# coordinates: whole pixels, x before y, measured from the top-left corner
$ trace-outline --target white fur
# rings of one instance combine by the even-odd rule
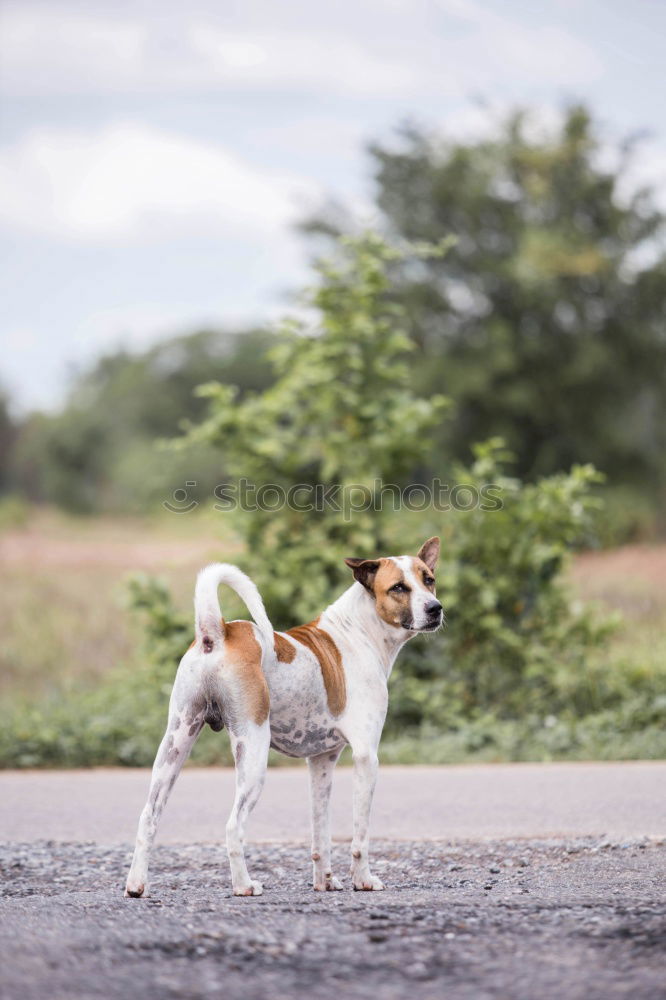
[[[269,648],[273,645],[273,628],[266,613],[263,601],[254,582],[236,566],[229,564],[213,563],[201,570],[197,577],[195,592],[195,633],[198,640],[206,628],[221,636],[221,612],[217,594],[219,584],[224,583],[233,588],[245,603]]]

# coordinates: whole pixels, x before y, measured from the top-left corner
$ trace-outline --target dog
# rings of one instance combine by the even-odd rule
[[[263,885],[250,877],[244,857],[243,839],[246,822],[260,795],[265,776],[269,746],[290,757],[307,758],[311,794],[313,889],[319,891],[340,890],[343,884],[332,874],[329,808],[333,769],[346,744],[353,752],[353,837],[351,849],[351,877],[354,890],[381,891],[384,885],[369,869],[369,821],[378,768],[378,747],[388,706],[387,682],[400,648],[416,634],[437,631],[443,623],[443,609],[435,594],[435,571],[440,549],[439,537],[426,540],[417,555],[370,559],[352,558],[344,560],[355,578],[351,586],[313,622],[275,634],[255,584],[235,566],[217,563],[204,568],[198,575],[195,592],[195,639],[179,664],[170,701],[167,727],[154,763],[148,799],[140,818],[134,854],[124,894],[138,898],[146,892],[149,856],[160,817],[178,775],[204,725],[217,731],[228,728],[235,764],[236,792],[225,834],[234,896],[261,895]],[[255,621],[223,621],[216,592],[221,582],[236,590]]]

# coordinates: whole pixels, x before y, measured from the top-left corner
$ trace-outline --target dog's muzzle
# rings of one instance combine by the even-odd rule
[[[423,610],[425,621],[417,627],[411,617],[408,621],[404,621],[402,627],[409,631],[422,632],[429,632],[436,631],[441,627],[445,620],[443,608],[439,601],[433,600],[426,605]]]
[[[420,630],[425,631],[432,631],[436,630],[443,624],[444,618],[444,614],[443,607],[439,601],[433,600],[426,605],[424,609],[426,617],[426,625]]]

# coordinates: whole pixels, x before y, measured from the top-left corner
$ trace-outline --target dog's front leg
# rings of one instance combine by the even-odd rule
[[[308,763],[310,782],[312,833],[313,886],[316,891],[342,890],[341,882],[332,875],[331,866],[330,799],[334,769],[340,754],[339,749],[308,758]]]
[[[378,768],[377,748],[366,743],[352,744],[354,765],[353,782],[353,832],[351,873],[354,890],[382,890],[384,887],[380,879],[371,874],[369,866],[369,824],[371,808]]]

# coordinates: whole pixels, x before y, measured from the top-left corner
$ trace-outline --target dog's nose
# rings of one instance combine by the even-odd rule
[[[439,613],[443,610],[442,605],[439,601],[435,600],[430,602],[426,605],[425,610],[428,615],[434,615]]]

